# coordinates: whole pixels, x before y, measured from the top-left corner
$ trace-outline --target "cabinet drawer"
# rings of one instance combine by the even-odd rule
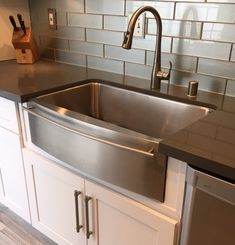
[[[0,127],[3,127],[16,133],[19,133],[18,121],[17,110],[15,103],[15,102],[9,100],[4,98],[0,97]]]

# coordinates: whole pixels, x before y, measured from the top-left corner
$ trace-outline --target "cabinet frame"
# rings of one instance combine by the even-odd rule
[[[13,101],[0,97],[0,158],[0,179],[1,177],[0,186],[1,184],[0,193],[0,201],[14,212],[20,216],[28,222],[31,222],[27,192],[27,188],[26,184],[24,164],[23,160],[22,153],[23,142],[21,132],[21,125],[19,109],[19,104]]]

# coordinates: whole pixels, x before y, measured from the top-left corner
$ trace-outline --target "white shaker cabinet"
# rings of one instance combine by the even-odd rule
[[[84,228],[83,226],[78,233],[76,229],[77,224],[76,219],[75,190],[82,193],[77,197],[79,217],[79,223],[84,224],[84,218],[82,214],[83,204],[82,200],[84,196],[84,179],[65,170],[57,166],[50,161],[43,157],[28,150],[24,149],[23,151],[26,170],[26,177],[28,185],[31,215],[32,215],[32,225],[37,229],[57,243],[65,245],[74,244],[78,244],[80,245],[85,244]]]
[[[25,178],[21,147],[21,137],[18,122],[18,109],[16,103],[0,97],[0,183],[1,187],[0,192],[0,202],[5,205],[20,216],[29,222],[30,222],[30,218]]]
[[[75,174],[40,155],[28,149],[23,149],[26,168],[26,173],[29,190],[29,195],[33,226],[42,232],[60,245],[76,244],[99,245],[141,245],[145,244],[152,245],[174,245],[177,234],[177,221],[166,216],[133,200],[80,177]],[[77,230],[78,225],[82,226],[79,232]],[[80,195],[74,195],[75,192]]]
[[[88,202],[89,218],[90,219],[89,226],[89,231],[93,232],[88,241],[88,245],[143,245],[143,244],[150,245],[174,245],[177,225],[176,221],[129,198],[104,188],[86,180],[86,196],[91,198],[90,202]]]

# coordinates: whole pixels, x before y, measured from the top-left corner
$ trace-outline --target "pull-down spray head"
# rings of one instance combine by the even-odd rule
[[[138,18],[143,12],[147,11],[152,13],[156,21],[157,26],[156,41],[155,53],[151,78],[151,89],[160,89],[161,84],[161,80],[169,80],[170,76],[170,73],[172,65],[170,61],[170,68],[169,72],[162,72],[161,69],[161,47],[162,29],[162,25],[161,18],[157,10],[154,8],[150,6],[143,6],[136,10],[131,17],[127,28],[127,32],[125,32],[124,38],[123,42],[122,47],[126,49],[131,49],[134,31],[136,22]]]

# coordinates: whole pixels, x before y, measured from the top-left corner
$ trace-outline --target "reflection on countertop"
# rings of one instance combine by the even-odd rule
[[[0,62],[0,96],[19,102],[22,102],[28,99],[36,96],[42,93],[50,92],[56,88],[65,88],[66,86],[70,86],[73,82],[77,81],[78,77],[85,79],[86,77],[86,70],[83,68],[47,61],[40,61],[32,65],[26,64],[16,64],[15,59],[10,61],[4,61]]]
[[[212,113],[188,127],[165,139],[160,146],[160,151],[171,155],[187,162],[193,166],[223,178],[231,180],[235,183],[235,115],[233,112],[219,111],[219,110]]]

